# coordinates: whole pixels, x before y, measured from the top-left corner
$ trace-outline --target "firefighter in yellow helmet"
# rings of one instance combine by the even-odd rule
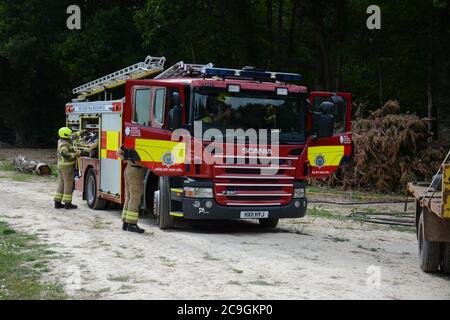
[[[125,195],[125,199],[121,217],[123,223],[122,230],[138,233],[143,233],[146,231],[137,225],[139,217],[139,210],[144,189],[144,178],[146,171],[144,167],[135,162],[130,160],[130,157],[127,153],[123,145],[118,149],[118,156],[127,163],[124,174]]]
[[[72,130],[67,127],[59,128],[59,138],[57,147],[58,169],[58,187],[54,199],[54,204],[56,209],[64,208],[67,209],[75,209],[78,207],[72,204],[72,196],[74,184],[74,172],[76,160],[78,155],[70,142],[70,138],[72,137]]]

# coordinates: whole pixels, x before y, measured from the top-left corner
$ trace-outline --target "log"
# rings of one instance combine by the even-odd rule
[[[50,166],[45,163],[41,162],[37,160],[30,160],[21,155],[14,157],[13,164],[17,172],[32,174],[40,175],[42,176],[47,175],[51,175],[52,173]]]

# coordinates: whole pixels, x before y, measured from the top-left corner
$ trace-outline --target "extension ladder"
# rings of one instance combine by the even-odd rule
[[[205,68],[213,68],[214,65],[211,63],[205,65],[199,64],[187,64],[182,61],[180,61],[165,71],[156,76],[154,79],[167,79],[183,77],[197,77],[203,75]]]
[[[164,65],[166,60],[165,57],[157,57],[147,56],[144,62],[140,62],[115,72],[95,80],[73,89],[73,94],[77,94],[83,96],[93,95],[101,92],[107,89],[116,87],[124,84],[127,79],[141,79],[164,70]]]

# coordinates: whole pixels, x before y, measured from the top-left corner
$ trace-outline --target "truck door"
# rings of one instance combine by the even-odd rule
[[[334,117],[334,123],[333,136],[328,138],[319,139],[315,140],[311,139],[308,145],[308,158],[311,168],[310,176],[317,178],[323,178],[328,177],[336,171],[338,167],[350,157],[352,151],[351,132],[351,93],[345,93],[317,92],[311,92],[310,97],[310,109],[308,113],[308,126],[312,127],[312,116],[313,112],[318,112],[322,102],[329,101],[336,101],[333,96],[341,97],[340,103],[334,103],[334,110],[332,113]]]
[[[132,106],[130,116],[125,117],[125,147],[129,149],[134,149],[138,155],[141,163],[157,174],[163,176],[175,176],[184,174],[185,148],[185,144],[177,141],[172,141],[172,132],[167,125],[168,121],[167,116],[170,103],[169,94],[178,88],[161,86],[158,82],[149,82],[129,81],[130,88],[127,91],[127,101],[131,101]],[[180,92],[182,97],[184,93]]]
[[[122,166],[122,160],[117,155],[117,151],[122,142],[122,115],[119,111],[112,113],[102,113],[100,119],[101,136],[100,165],[100,186],[99,191],[120,199],[121,194]]]

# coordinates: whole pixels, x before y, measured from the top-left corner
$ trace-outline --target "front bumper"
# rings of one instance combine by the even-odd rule
[[[248,211],[268,212],[268,219],[281,218],[301,218],[305,216],[307,207],[307,198],[293,199],[290,204],[283,206],[263,206],[259,207],[239,206],[222,206],[216,203],[215,199],[199,199],[183,198],[182,203],[184,218],[186,219],[201,220],[234,220],[241,219],[241,212]],[[196,201],[200,202],[200,207],[194,207],[194,202]],[[212,205],[209,209],[206,202],[210,202]],[[299,207],[294,206],[297,201],[299,203]]]

